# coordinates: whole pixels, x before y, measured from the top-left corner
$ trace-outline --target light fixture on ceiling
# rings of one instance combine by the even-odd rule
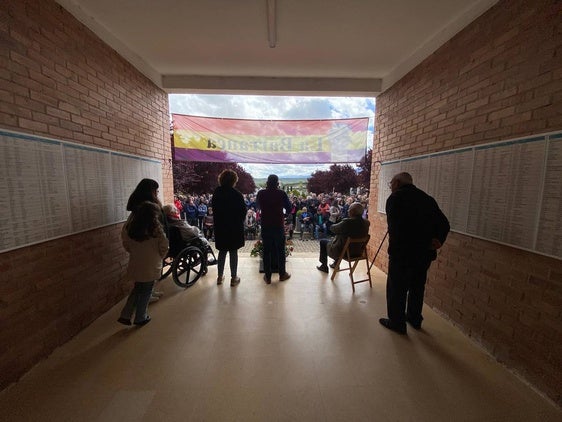
[[[275,48],[277,43],[276,28],[276,0],[267,0],[267,12],[268,34],[268,40],[270,48]]]

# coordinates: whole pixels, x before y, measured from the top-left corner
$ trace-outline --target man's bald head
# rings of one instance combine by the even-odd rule
[[[348,213],[350,217],[355,217],[362,216],[364,209],[360,202],[356,202],[352,204],[351,204],[349,208]]]

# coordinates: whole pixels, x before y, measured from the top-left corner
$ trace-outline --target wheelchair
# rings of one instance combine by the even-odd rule
[[[195,284],[198,280],[208,272],[208,266],[217,265],[217,260],[211,247],[203,242],[200,238],[195,238],[187,242],[183,241],[178,228],[170,227],[169,234],[169,242],[170,246],[168,254],[163,261],[161,281],[171,274],[175,284],[183,288],[188,288]]]

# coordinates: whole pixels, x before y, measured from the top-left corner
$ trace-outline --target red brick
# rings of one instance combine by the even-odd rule
[[[50,125],[54,125],[58,124],[59,120],[58,118],[43,113],[37,112],[32,112],[32,116],[33,120],[44,123]]]
[[[519,2],[502,2],[465,29],[388,90],[377,97],[376,134],[373,154],[383,161],[416,155],[425,148],[429,152],[528,135],[562,130],[562,69],[560,41],[560,6],[550,2],[533,3]],[[446,261],[432,270],[426,291],[426,302],[456,322],[462,330],[479,339],[488,350],[508,366],[526,374],[529,380],[560,403],[560,394],[553,396],[551,391],[562,391],[562,377],[555,377],[548,358],[536,358],[537,352],[545,356],[553,347],[552,338],[560,335],[553,327],[555,321],[560,328],[562,261],[458,234],[452,233],[444,249],[448,252]],[[376,210],[376,187],[372,187],[369,206]],[[411,140],[407,134],[414,125],[423,132]],[[466,111],[451,117],[458,105],[466,105]],[[471,258],[467,245],[480,252],[478,258]],[[386,255],[376,262],[382,268],[387,268]],[[487,314],[496,316],[489,325],[482,317]],[[554,273],[558,284],[550,285],[548,276]],[[371,229],[372,235],[386,230],[384,226]],[[459,121],[463,128],[450,131]],[[375,167],[372,184],[378,180]],[[526,333],[513,339],[511,333]],[[541,322],[541,318],[550,318],[548,323]],[[457,303],[460,294],[463,302]]]
[[[18,124],[22,129],[26,129],[31,131],[34,132],[44,132],[47,130],[48,126],[47,124],[40,122],[23,118],[19,118],[18,120]]]
[[[69,120],[70,118],[70,113],[67,112],[58,108],[51,107],[47,106],[46,109],[46,113],[53,116],[64,119]]]

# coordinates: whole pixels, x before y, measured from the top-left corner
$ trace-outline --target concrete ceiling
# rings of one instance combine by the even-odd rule
[[[56,0],[60,4],[144,74],[169,93],[255,93],[259,94],[375,96],[393,84],[449,39],[497,2],[497,0],[158,0]],[[271,36],[276,47],[271,48],[268,33],[268,16],[274,19],[276,30]],[[276,12],[268,15],[268,5]]]

